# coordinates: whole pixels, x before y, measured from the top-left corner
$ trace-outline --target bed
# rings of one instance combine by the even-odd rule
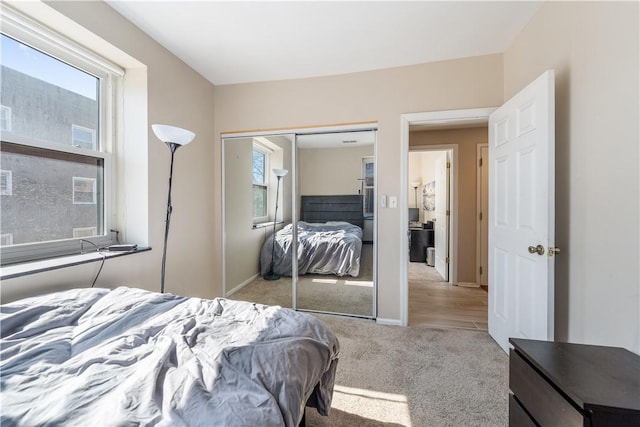
[[[288,309],[220,298],[211,300],[156,293],[132,288],[121,287],[114,289],[76,289],[26,299],[0,306],[0,375],[1,425],[64,425],[267,426],[296,426],[303,422],[305,405],[315,408],[322,415],[328,415],[340,346],[334,334],[314,317]]]
[[[297,224],[298,246],[297,250],[298,266],[298,275],[311,274],[319,274],[356,277],[359,275],[362,246],[362,232],[363,220],[361,195],[341,195],[337,196],[302,196],[300,220]],[[274,246],[273,235],[268,236],[260,251],[260,268],[262,277],[270,272],[273,252],[273,273],[282,276],[292,276],[292,256],[293,224],[288,224],[276,233]]]

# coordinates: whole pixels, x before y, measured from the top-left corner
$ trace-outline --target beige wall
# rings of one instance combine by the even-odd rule
[[[433,145],[458,145],[458,243],[457,278],[458,282],[476,282],[476,269],[479,264],[476,260],[476,221],[478,217],[476,202],[476,179],[477,175],[476,162],[478,144],[486,144],[488,140],[488,131],[486,127],[476,128],[410,132],[409,146],[411,150],[417,147]]]
[[[297,162],[299,174],[298,179],[298,195],[332,195],[359,194],[361,187],[361,182],[364,157],[372,157],[374,153],[373,145],[363,147],[331,148],[317,148],[297,149]]]
[[[504,54],[505,100],[548,68],[556,70],[556,244],[563,251],[556,261],[556,336],[558,340],[620,346],[640,353],[639,206],[639,49],[639,4],[635,2],[550,2],[544,4],[539,12]]]
[[[223,86],[216,86],[215,107],[215,120],[216,132],[277,128],[294,128],[304,126],[369,121],[378,121],[377,154],[378,194],[399,195],[401,175],[407,172],[400,170],[401,159],[400,140],[400,117],[402,113],[497,106],[501,104],[503,99],[502,58],[501,54],[477,57],[383,70],[327,77]],[[406,224],[401,224],[400,209],[380,208],[378,203],[378,241],[382,243],[378,247],[378,318],[400,321],[400,273],[401,235],[406,229]],[[215,269],[219,270],[221,257],[220,224],[221,209],[217,209],[215,220],[217,251],[214,257]],[[214,182],[214,195],[219,200],[221,190],[218,178]],[[221,170],[219,155],[213,165],[213,170]],[[218,138],[216,150],[220,150]]]
[[[46,13],[56,15],[60,12],[103,39],[114,48],[125,52],[147,66],[148,122],[140,124],[147,129],[148,187],[135,197],[148,198],[149,216],[149,241],[152,251],[106,261],[96,286],[109,287],[123,284],[154,290],[160,290],[160,273],[168,183],[170,153],[167,147],[156,139],[150,130],[151,123],[172,124],[192,130],[197,134],[194,142],[176,152],[173,188],[173,212],[167,260],[166,287],[169,292],[204,297],[219,296],[219,269],[215,269],[211,259],[219,255],[220,226],[215,227],[212,218],[219,218],[220,195],[211,191],[214,181],[219,188],[219,168],[214,170],[213,159],[220,156],[220,144],[215,135],[212,122],[214,87],[207,81],[103,2],[48,2],[48,6],[34,3],[27,6],[47,9]],[[4,302],[18,297],[65,288],[90,285],[99,267],[99,262],[3,281],[0,290]],[[125,126],[134,127],[142,117],[132,114],[125,118]],[[146,168],[144,157],[128,160],[141,163],[139,168]],[[73,22],[69,22],[67,28],[79,34]],[[141,93],[127,93],[129,99]],[[124,140],[125,145],[141,142]],[[214,241],[214,227],[218,236]]]

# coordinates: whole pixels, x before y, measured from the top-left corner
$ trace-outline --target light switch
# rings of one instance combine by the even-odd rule
[[[395,196],[390,196],[389,199],[389,204],[390,208],[397,208],[397,197]]]
[[[386,208],[387,206],[387,195],[382,193],[380,203],[382,208]]]

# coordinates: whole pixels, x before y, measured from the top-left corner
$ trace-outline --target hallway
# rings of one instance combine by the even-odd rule
[[[409,325],[437,328],[449,328],[487,331],[488,293],[480,288],[453,286],[444,281],[434,268],[422,263],[410,262],[408,270],[409,288]]]

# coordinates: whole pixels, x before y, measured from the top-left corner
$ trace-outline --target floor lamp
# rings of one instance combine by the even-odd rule
[[[418,208],[417,195],[417,189],[420,185],[420,182],[416,181],[417,182],[412,182],[412,186],[414,189],[414,195],[415,203],[415,207]]]
[[[276,234],[277,214],[278,210],[279,188],[281,179],[289,172],[285,169],[273,169],[273,173],[277,176],[277,184],[276,199],[274,217],[273,223],[272,246],[272,250],[271,257],[269,273],[262,277],[266,280],[279,280],[281,276],[274,273],[275,252]]]
[[[153,124],[152,129],[157,138],[169,147],[171,154],[169,181],[164,240],[161,273],[161,293],[164,293],[166,259],[168,235],[172,210],[171,194],[172,188],[172,181],[174,158],[175,151],[181,146],[189,144],[195,136],[195,133],[181,128],[167,125]]]

